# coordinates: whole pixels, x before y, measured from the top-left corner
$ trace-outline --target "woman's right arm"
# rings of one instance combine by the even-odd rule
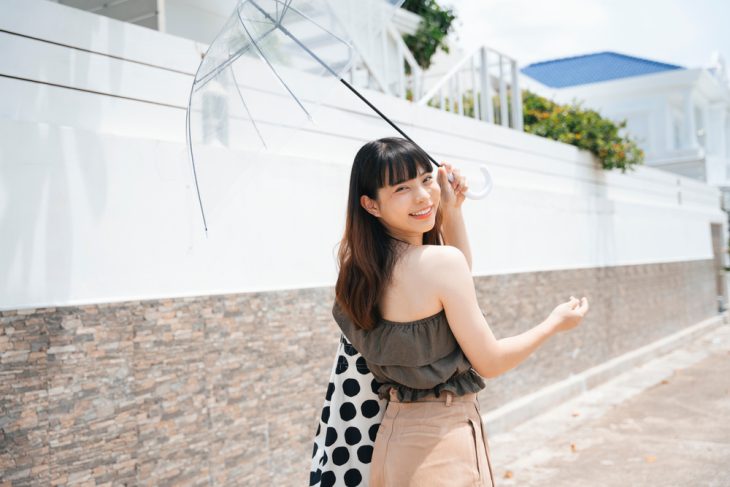
[[[453,334],[475,371],[484,377],[490,378],[497,377],[520,364],[553,334],[576,326],[588,310],[588,304],[584,297],[582,304],[575,300],[560,304],[543,322],[521,334],[498,340],[494,336],[478,304],[472,275],[465,257],[458,248],[439,245],[439,249],[431,261],[434,266],[433,270],[439,278],[437,285],[438,293]]]

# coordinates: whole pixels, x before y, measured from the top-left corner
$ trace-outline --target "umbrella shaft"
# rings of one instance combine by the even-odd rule
[[[361,94],[351,85],[344,79],[340,78],[340,81],[359,97],[363,101],[371,108],[382,118],[387,122],[405,138],[423,150],[418,144],[414,141],[402,130],[367,99]],[[429,154],[424,150],[424,151],[429,158],[438,168],[442,166]]]

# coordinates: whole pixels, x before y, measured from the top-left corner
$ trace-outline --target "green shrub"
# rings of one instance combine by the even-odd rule
[[[574,102],[568,105],[561,105],[524,89],[522,93],[524,129],[526,132],[571,144],[590,151],[600,159],[604,169],[620,168],[623,174],[628,169],[634,170],[633,165],[643,163],[644,153],[631,136],[619,136],[619,130],[626,127],[626,120],[617,122],[601,117],[597,111],[580,107],[582,102]]]
[[[600,160],[604,169],[620,168],[623,174],[627,169],[634,170],[634,165],[643,163],[644,153],[638,146],[635,140],[629,136],[621,137],[618,132],[626,126],[626,121],[615,122],[602,117],[596,111],[582,108],[580,103],[561,105],[524,89],[522,93],[523,113],[523,123],[525,132],[571,144],[590,151]],[[471,90],[466,90],[462,99],[464,114],[474,118],[474,98]],[[492,97],[495,123],[500,123],[500,99],[496,95]],[[444,102],[444,109],[450,111],[458,111],[458,100],[452,105],[452,101],[446,96]],[[427,102],[429,106],[438,107],[440,102],[437,96]],[[511,115],[511,92],[507,91],[508,111]]]

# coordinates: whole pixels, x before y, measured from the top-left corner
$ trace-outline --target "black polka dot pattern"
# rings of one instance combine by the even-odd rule
[[[326,436],[325,441],[325,446],[329,446],[333,445],[336,441],[338,436],[337,431],[332,427],[328,427]]]
[[[361,432],[355,427],[348,427],[345,432],[345,440],[348,445],[355,445],[359,443],[362,438]],[[315,445],[316,447],[316,442]]]
[[[336,479],[335,473],[331,471],[327,471],[322,474],[321,479],[321,487],[332,487],[335,485]]]
[[[374,379],[372,379],[371,383],[370,381],[371,390],[375,396],[376,395],[378,394],[378,390],[381,385],[379,382]]]
[[[348,461],[350,456],[347,447],[338,447],[333,451],[332,458],[333,462],[337,465],[343,465]]]
[[[353,356],[357,354],[358,353],[356,349],[351,344],[347,343],[344,346],[344,352],[349,356]]]
[[[367,418],[371,418],[377,415],[380,411],[380,406],[377,400],[367,400],[362,403],[361,408],[362,415]]]
[[[351,378],[344,381],[343,386],[343,390],[346,395],[352,397],[356,395],[360,390],[360,386],[357,380]]]
[[[357,455],[362,463],[370,463],[373,451],[373,447],[369,445],[364,445],[357,449]]]
[[[371,442],[374,443],[376,438],[377,433],[379,429],[380,423],[376,423],[378,424],[374,424],[370,427],[368,432]]]
[[[350,342],[342,334],[327,389],[313,446],[309,485],[318,487],[335,486],[358,486],[365,487],[369,484],[371,462],[374,444],[387,401],[378,398],[377,393],[380,384],[374,379],[365,360]]]
[[[344,478],[345,484],[347,487],[363,485],[362,480],[362,476],[360,472],[356,469],[350,469],[345,473]]]
[[[356,415],[357,411],[355,405],[349,402],[345,402],[347,403],[342,404],[340,408],[340,418],[344,421],[349,421],[353,419]]]
[[[364,374],[371,375],[371,373],[366,363],[365,359],[361,356],[356,360],[356,365],[357,371],[361,374],[366,375]]]
[[[341,356],[337,359],[336,374],[341,374],[345,373],[348,369],[349,367],[349,363],[346,356],[342,355],[344,356]]]

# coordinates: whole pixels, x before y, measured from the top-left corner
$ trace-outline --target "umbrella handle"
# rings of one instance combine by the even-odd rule
[[[469,190],[465,193],[465,196],[471,199],[481,199],[487,196],[491,191],[493,187],[493,181],[491,176],[486,166],[487,165],[480,165],[479,167],[483,175],[485,183],[483,188],[479,191]],[[453,182],[453,173],[449,173],[448,178],[449,182]]]

